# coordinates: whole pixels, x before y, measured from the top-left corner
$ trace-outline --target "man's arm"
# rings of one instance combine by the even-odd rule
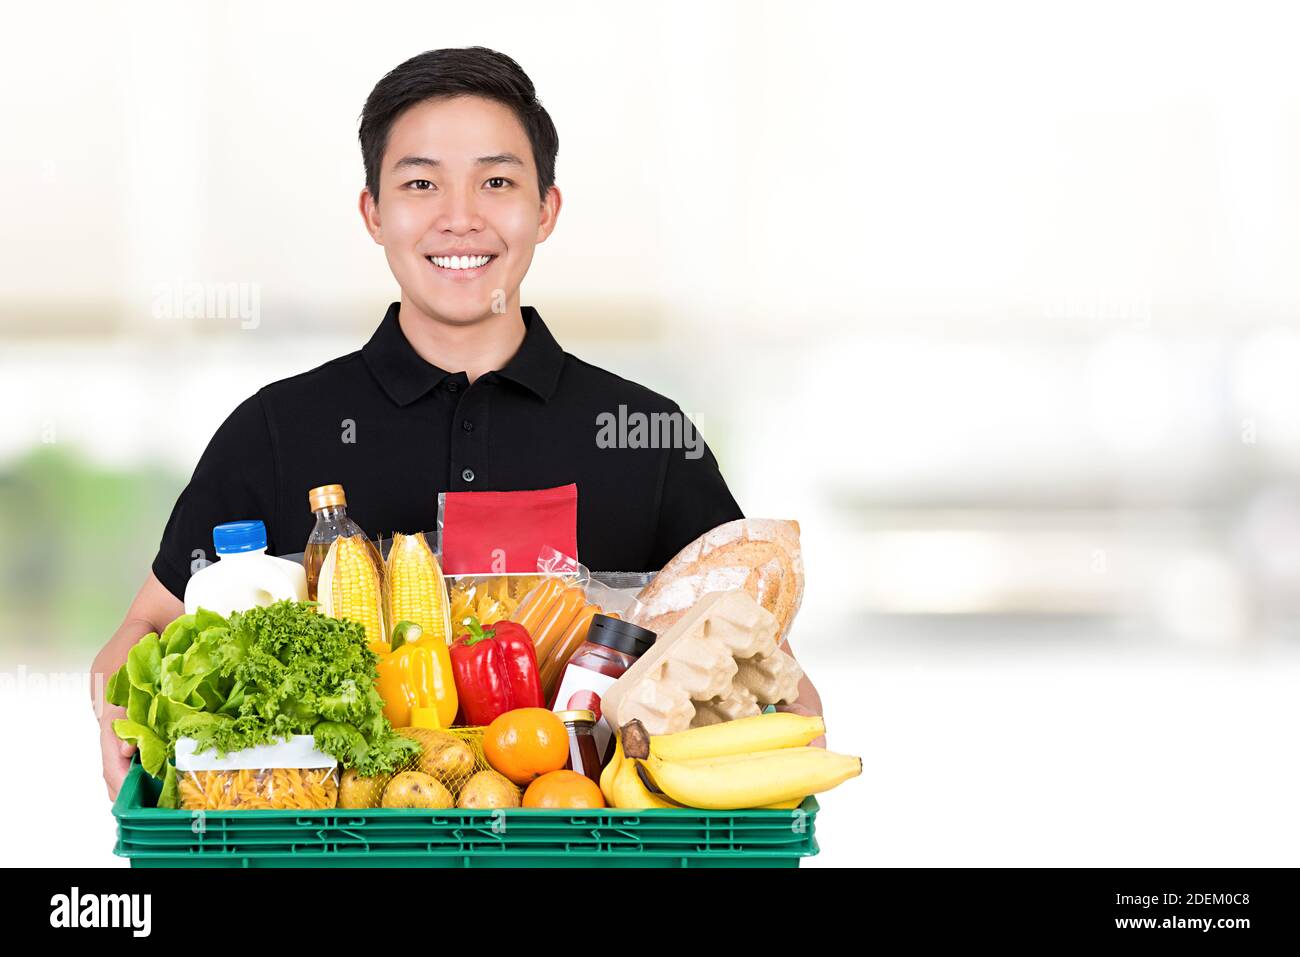
[[[809,677],[805,673],[799,683],[796,701],[788,705],[777,705],[775,710],[810,716],[824,716],[823,708],[819,693]],[[810,742],[811,746],[826,748],[826,738],[824,734]],[[787,639],[782,644],[780,649],[795,658]]]
[[[718,525],[745,517],[722,476],[717,459],[692,422],[683,432],[690,436],[692,444],[687,448],[667,449],[659,501],[659,518],[655,542],[648,559],[647,569],[658,571],[685,546]],[[674,405],[675,414],[682,414]]]
[[[184,612],[182,596],[192,569],[191,558],[210,554],[212,527],[235,516],[263,519],[273,540],[277,483],[272,442],[260,392],[240,403],[213,435],[190,480],[173,507],[150,572],[116,632],[94,659],[90,694],[100,730],[104,777],[110,798],[115,798],[127,773],[135,748],[120,741],[112,731],[112,721],[125,716],[125,709],[105,703],[108,678],[124,663],[128,652],[141,637],[152,631],[160,634],[169,623]],[[279,542],[269,541],[271,554],[279,550]]]
[[[150,632],[161,633],[168,623],[183,613],[184,605],[150,572],[127,612],[121,625],[95,658],[91,668],[90,693],[92,708],[100,724],[100,737],[104,777],[110,800],[115,799],[128,770],[135,747],[118,739],[112,728],[113,720],[125,717],[125,708],[108,704],[105,699],[108,680],[123,664],[131,647],[142,637]]]

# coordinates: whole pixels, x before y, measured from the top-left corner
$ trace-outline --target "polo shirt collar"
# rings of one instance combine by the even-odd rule
[[[394,302],[389,307],[380,325],[361,351],[365,362],[385,392],[399,406],[409,405],[440,384],[450,373],[424,360],[412,347],[402,331],[399,322],[400,302]],[[524,387],[545,401],[555,394],[565,355],[534,307],[522,306],[521,311],[526,331],[521,347],[504,368],[494,374]]]
[[[499,377],[512,381],[534,393],[544,401],[549,400],[556,390],[564,362],[564,353],[535,308],[523,305],[521,312],[526,329],[524,340],[516,353],[506,365],[496,373]]]

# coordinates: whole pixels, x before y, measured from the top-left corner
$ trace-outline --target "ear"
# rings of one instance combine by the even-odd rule
[[[552,186],[548,191],[547,195],[541,206],[536,243],[542,243],[554,231],[562,203],[562,196],[558,187]]]
[[[378,205],[372,197],[367,187],[362,189],[359,199],[359,210],[367,230],[376,244],[383,245],[382,230],[380,221]]]

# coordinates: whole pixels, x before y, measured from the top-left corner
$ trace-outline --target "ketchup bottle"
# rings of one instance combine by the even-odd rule
[[[592,731],[602,767],[613,757],[613,731],[601,713],[600,696],[656,641],[657,633],[620,619],[597,614],[592,617],[586,638],[569,660],[550,706],[553,711],[584,709],[592,711],[596,720]]]

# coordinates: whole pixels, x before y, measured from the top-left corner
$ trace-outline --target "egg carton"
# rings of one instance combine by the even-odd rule
[[[796,698],[803,672],[793,658],[778,648],[778,619],[740,589],[707,594],[665,632],[602,697],[602,710],[620,727],[632,719],[640,719],[650,734],[665,734],[757,714],[768,704],[792,703]]]

